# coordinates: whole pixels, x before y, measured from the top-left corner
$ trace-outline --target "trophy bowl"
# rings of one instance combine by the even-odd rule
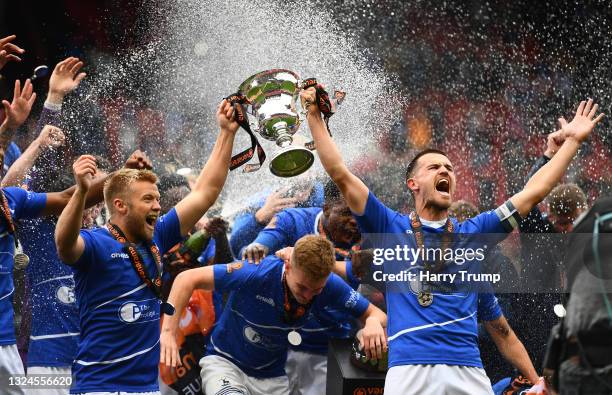
[[[250,77],[240,85],[239,91],[248,99],[251,128],[267,140],[274,141],[281,149],[275,152],[269,163],[271,173],[280,177],[292,177],[301,174],[309,169],[314,162],[314,154],[307,148],[294,144],[294,135],[300,127],[301,121],[300,113],[298,109],[300,88],[300,78],[295,72],[284,69],[271,69],[256,74]]]

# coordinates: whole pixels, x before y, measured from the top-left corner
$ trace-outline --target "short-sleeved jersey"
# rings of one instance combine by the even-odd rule
[[[82,230],[80,234],[86,244],[83,254],[73,266],[77,302],[79,309],[80,335],[76,358],[72,367],[73,381],[71,393],[96,392],[146,392],[158,390],[159,339],[160,333],[160,302],[152,290],[144,284],[136,272],[122,244],[113,238],[107,228]],[[160,217],[155,226],[153,242],[157,245],[162,255],[181,240],[179,219],[173,208],[165,215]],[[153,258],[146,247],[142,244],[136,247],[143,258],[148,277],[153,278],[158,272]]]
[[[59,259],[55,245],[54,234],[56,222],[48,218],[39,218],[20,221],[19,236],[23,251],[31,258],[27,270],[28,282],[30,287],[31,325],[31,330],[27,362],[29,367],[36,366],[70,367],[75,357],[79,333],[78,310],[74,290],[74,282],[72,270]]]
[[[3,167],[4,173],[2,174],[6,174],[10,167],[21,155],[21,151],[19,147],[13,142],[12,142],[8,145],[4,158]]]
[[[311,208],[292,208],[283,210],[276,215],[276,223],[274,228],[267,228],[261,231],[254,242],[267,246],[271,254],[285,247],[294,245],[301,237],[311,234],[319,234],[318,226],[322,216],[322,209],[317,207]],[[347,338],[351,333],[354,325],[352,318],[343,311],[339,311],[327,308],[324,313],[319,314],[318,318],[311,316],[308,323],[299,331],[303,341],[299,346],[291,346],[295,349],[312,353],[323,354],[327,353],[329,338]],[[345,257],[337,256],[338,261]]]
[[[6,345],[15,344],[16,340],[14,330],[13,320],[14,316],[13,303],[14,284],[13,281],[14,251],[15,247],[13,235],[9,233],[7,223],[3,216],[0,216],[0,326],[0,345]],[[20,188],[8,187],[2,189],[6,197],[12,217],[15,222],[23,218],[34,218],[40,216],[46,204],[46,194],[30,192]]]
[[[433,304],[427,307],[420,306],[417,299],[417,293],[410,287],[398,291],[397,287],[387,284],[386,297],[388,319],[389,367],[414,364],[443,364],[482,367],[477,341],[477,319],[490,320],[498,318],[502,313],[494,294],[487,293],[479,294],[475,292],[443,293],[434,293]],[[386,207],[370,192],[364,213],[355,217],[363,235],[372,234],[412,234],[411,220],[409,216],[398,213]],[[473,234],[477,233],[498,234],[495,240],[503,240],[509,228],[497,211],[487,211],[460,224],[452,218],[455,233]],[[398,273],[402,268],[394,267],[398,263],[385,261],[383,267],[384,273]],[[423,235],[443,232],[443,228],[435,228],[422,224]],[[415,237],[406,237],[411,249],[416,249]],[[423,266],[415,265],[412,269],[421,270]]]
[[[282,281],[284,262],[274,256],[268,256],[258,265],[240,262],[226,265],[215,265],[214,270],[215,289],[221,291],[231,291],[228,301],[213,333],[207,349],[207,354],[219,355],[230,360],[249,376],[260,378],[278,377],[285,374],[284,368],[289,344],[288,335],[291,331],[301,329],[306,323],[309,313],[318,316],[326,307],[338,310],[345,310],[354,317],[361,317],[370,303],[350,287],[338,276],[331,274],[322,292],[315,297],[309,312],[295,322],[287,323],[284,319],[284,289]]]

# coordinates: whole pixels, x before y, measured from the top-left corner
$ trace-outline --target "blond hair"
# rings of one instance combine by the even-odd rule
[[[298,240],[294,247],[293,254],[292,265],[303,271],[311,280],[316,281],[326,279],[330,274],[335,263],[335,253],[333,245],[330,241],[323,237],[315,235],[307,235]]]
[[[116,198],[126,199],[130,186],[135,182],[144,181],[156,184],[158,180],[157,176],[151,170],[142,170],[122,168],[109,176],[105,182],[103,191],[105,204],[112,215],[114,211],[113,200]]]

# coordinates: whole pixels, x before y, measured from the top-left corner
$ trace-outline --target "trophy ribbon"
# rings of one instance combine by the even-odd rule
[[[251,129],[248,119],[244,104],[248,102],[246,97],[240,93],[235,93],[226,98],[234,108],[234,114],[236,122],[249,134],[251,141],[251,147],[233,156],[230,163],[230,170],[233,170],[243,165],[252,159],[256,150],[257,153],[259,164],[247,164],[243,170],[246,173],[258,170],[266,159],[266,155],[258,140]]]
[[[318,83],[315,78],[308,78],[303,81],[301,89],[304,90],[309,88],[314,87],[316,91],[316,98],[317,104],[323,116],[330,138],[332,135],[329,126],[329,119],[335,112],[334,106],[329,97],[329,95],[322,85]],[[310,150],[315,150],[315,146],[314,141],[310,141],[305,144],[305,147]]]

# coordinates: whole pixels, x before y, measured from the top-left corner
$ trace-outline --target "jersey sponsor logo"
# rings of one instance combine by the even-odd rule
[[[159,316],[151,301],[158,301],[155,299],[147,299],[149,300],[125,302],[121,305],[118,311],[119,318],[126,323],[134,323],[138,321],[143,322],[154,320],[159,318]]]
[[[61,286],[59,287],[58,287],[55,293],[56,297],[59,301],[61,303],[67,305],[75,303],[76,299],[73,287],[65,286]]]
[[[226,266],[226,270],[228,274],[232,273],[233,271],[241,269],[243,267],[243,263],[241,262],[234,262],[236,263],[227,264]]]
[[[265,297],[260,295],[256,295],[256,299],[260,301],[270,305],[270,306],[275,307],[275,303],[274,301],[271,297],[267,298]]]
[[[243,332],[244,338],[254,345],[260,347],[270,350],[275,350],[281,347],[277,344],[273,343],[272,340],[258,332],[250,326],[245,326]]]
[[[345,303],[345,307],[350,308],[355,307],[360,297],[360,296],[356,291],[351,289],[351,291],[349,297]]]
[[[110,255],[111,259],[120,259],[118,258],[125,259],[129,259],[129,257],[127,253],[113,253]]]

